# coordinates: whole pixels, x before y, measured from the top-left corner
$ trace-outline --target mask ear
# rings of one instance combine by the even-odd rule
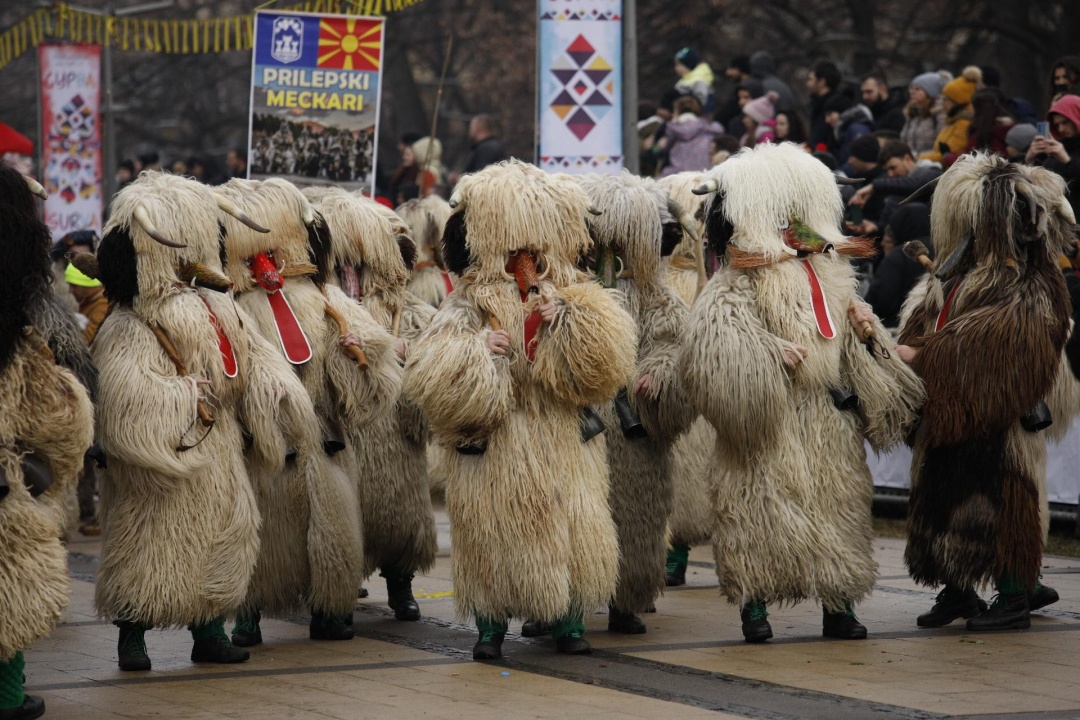
[[[467,231],[465,211],[453,213],[447,222],[442,241],[442,253],[448,270],[458,275],[463,275],[472,262],[467,245]]]
[[[104,287],[105,294],[111,302],[128,307],[132,306],[134,298],[139,294],[137,263],[137,256],[132,239],[126,229],[115,228],[102,239],[97,254],[98,278]]]
[[[330,230],[324,218],[319,212],[315,211],[313,223],[307,226],[309,258],[318,270],[314,281],[320,285],[326,284],[330,276],[332,241]]]
[[[709,248],[719,257],[723,256],[734,232],[734,227],[728,219],[724,211],[724,196],[718,192],[713,197],[708,207],[706,219],[706,236]]]
[[[411,272],[415,264],[417,255],[416,245],[412,239],[406,235],[397,235],[397,241],[402,259],[407,269]]]
[[[671,255],[675,249],[682,241],[684,237],[683,229],[680,223],[677,221],[667,222],[662,225],[662,229],[660,253],[661,257],[666,257]]]

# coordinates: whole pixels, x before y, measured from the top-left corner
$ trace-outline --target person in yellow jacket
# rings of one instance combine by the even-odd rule
[[[934,145],[931,151],[919,155],[919,159],[927,159],[941,163],[945,163],[947,154],[960,154],[969,142],[969,128],[973,115],[971,101],[977,89],[983,85],[982,72],[977,66],[969,66],[964,68],[960,76],[947,83],[942,90],[942,106],[946,113],[945,124],[934,141]]]
[[[714,73],[709,64],[701,60],[700,56],[697,50],[691,47],[684,47],[675,56],[675,69],[679,77],[674,89],[681,95],[693,95],[700,102],[705,114],[711,115],[714,109],[715,100],[714,83],[715,78]]]

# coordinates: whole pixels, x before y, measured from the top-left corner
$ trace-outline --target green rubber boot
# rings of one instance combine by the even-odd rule
[[[235,646],[225,632],[223,618],[218,618],[207,623],[199,625],[188,625],[194,641],[191,656],[191,661],[197,663],[203,662],[228,664],[246,662],[251,654],[245,649]]]
[[[586,655],[592,652],[591,646],[583,636],[585,629],[582,614],[576,614],[563,617],[554,624],[552,634],[556,642],[556,648],[558,652],[571,655]]]
[[[497,659],[502,657],[501,647],[508,629],[508,619],[498,620],[477,616],[476,622],[479,633],[479,638],[473,649],[473,660],[490,660]]]
[[[263,643],[260,624],[261,614],[257,609],[250,612],[242,612],[237,615],[231,638],[233,645],[240,647],[251,647]]]
[[[686,581],[685,577],[688,564],[688,556],[691,549],[689,545],[676,543],[670,546],[667,553],[666,572],[666,585],[669,587],[675,587],[684,585]]]
[[[42,698],[24,694],[24,678],[25,660],[22,652],[17,652],[12,659],[6,662],[0,662],[0,719],[7,720],[31,720],[41,717],[45,711],[45,705]]]

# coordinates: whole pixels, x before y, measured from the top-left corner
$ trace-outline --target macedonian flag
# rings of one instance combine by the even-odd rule
[[[320,22],[317,67],[340,69],[378,71],[380,64],[383,21],[348,18],[323,18]]]

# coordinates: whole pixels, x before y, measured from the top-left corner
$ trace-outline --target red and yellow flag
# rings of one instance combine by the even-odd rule
[[[324,18],[320,21],[317,66],[338,69],[378,71],[380,66],[382,21],[365,20],[349,18]]]

